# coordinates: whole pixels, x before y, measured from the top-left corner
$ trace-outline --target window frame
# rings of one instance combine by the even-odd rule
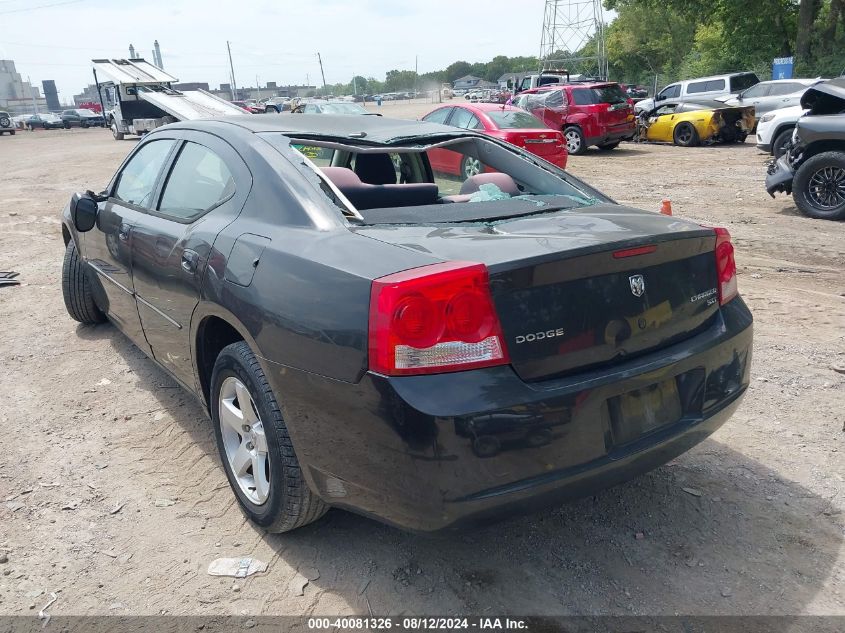
[[[204,144],[189,138],[180,141],[168,159],[165,169],[166,175],[160,175],[160,180],[157,191],[155,209],[144,210],[146,213],[182,224],[192,224],[212,211],[234,198],[238,190],[237,180],[234,171],[226,160],[216,151]],[[208,208],[194,215],[184,218],[161,210],[160,207],[170,179],[182,153],[190,142],[213,154],[224,163],[234,182],[234,188],[229,194]]]
[[[123,162],[107,188],[109,201],[122,205],[143,213],[148,213],[154,210],[122,199],[117,196],[117,189],[126,168],[142,149],[152,143],[156,142],[169,141],[172,145],[163,162],[155,179],[151,193],[151,199],[157,207],[157,201],[160,194],[162,177],[172,163],[174,151],[180,146],[180,139],[175,134],[153,138],[139,145]]]

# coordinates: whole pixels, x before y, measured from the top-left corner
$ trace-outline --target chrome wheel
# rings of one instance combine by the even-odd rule
[[[575,130],[571,129],[566,131],[564,135],[567,147],[567,151],[572,154],[576,154],[581,150],[582,140],[580,134]]]
[[[256,505],[263,505],[269,496],[270,488],[270,465],[268,455],[267,441],[263,425],[254,402],[246,386],[235,377],[228,377],[222,383],[219,395],[219,420],[225,455],[238,486],[245,496]]]
[[[845,168],[827,166],[820,169],[813,173],[809,181],[807,195],[811,203],[821,209],[834,209],[845,203]]]
[[[464,178],[469,178],[477,175],[481,173],[483,168],[480,160],[467,156],[464,160],[463,172]]]

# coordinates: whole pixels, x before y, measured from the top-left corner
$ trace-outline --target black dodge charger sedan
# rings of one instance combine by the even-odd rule
[[[753,317],[738,294],[733,248],[728,231],[622,206],[560,169],[507,143],[466,130],[426,122],[308,114],[184,122],[165,126],[144,137],[101,193],[76,194],[63,212],[65,255],[62,284],[67,311],[82,324],[109,320],[204,404],[210,415],[227,477],[246,515],[269,531],[288,531],[318,519],[330,506],[345,508],[409,529],[432,532],[589,494],[659,466],[705,439],[733,414],[748,386]],[[464,180],[432,168],[470,156],[482,172]]]

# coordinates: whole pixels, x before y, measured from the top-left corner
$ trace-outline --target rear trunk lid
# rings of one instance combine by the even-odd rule
[[[561,147],[565,142],[562,133],[547,129],[511,129],[506,132],[504,139],[506,141],[523,148],[539,156],[548,156],[560,153]]]
[[[556,213],[485,224],[438,226],[371,226],[352,229],[360,234],[430,254],[440,259],[484,262],[489,268],[491,290],[515,371],[526,381],[549,379],[590,368],[601,367],[678,342],[705,329],[719,309],[714,255],[715,237],[713,231],[690,222],[609,204]]]

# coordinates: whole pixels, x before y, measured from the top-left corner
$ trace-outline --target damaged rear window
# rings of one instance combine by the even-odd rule
[[[426,145],[423,139],[409,139],[406,146],[357,145],[350,139],[331,141],[288,139],[280,135],[304,160],[297,161],[298,166],[319,175],[319,186],[329,202],[339,208],[349,222],[364,224],[426,224],[472,222],[492,222],[515,217],[558,212],[612,201],[599,192],[541,159],[505,144],[477,135]]]

